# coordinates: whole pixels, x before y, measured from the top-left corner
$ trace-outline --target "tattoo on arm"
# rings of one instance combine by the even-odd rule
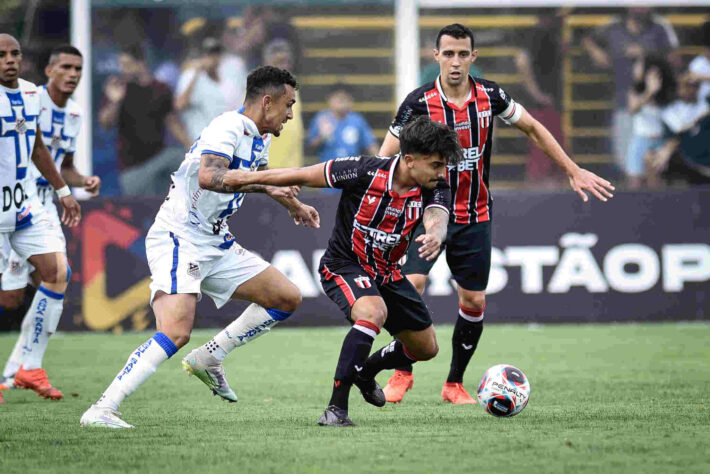
[[[224,184],[225,177],[229,171],[229,163],[227,159],[223,157],[211,154],[206,154],[202,156],[200,173],[202,179],[199,180],[202,187],[211,191],[223,193],[266,193],[269,186],[258,184],[250,184],[236,187],[230,186]]]
[[[437,235],[442,242],[446,240],[449,215],[445,210],[437,207],[430,207],[424,211],[423,222],[427,234]]]

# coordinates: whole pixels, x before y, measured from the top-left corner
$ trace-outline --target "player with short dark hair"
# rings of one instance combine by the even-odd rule
[[[209,295],[219,309],[232,298],[252,302],[239,317],[204,345],[190,352],[181,362],[187,374],[197,376],[215,394],[231,402],[237,402],[237,396],[228,384],[222,362],[229,352],[266,333],[279,322],[287,319],[301,304],[301,294],[297,287],[268,262],[237,244],[226,222],[243,203],[246,193],[266,193],[286,208],[297,223],[318,228],[319,216],[316,210],[294,199],[298,189],[258,185],[234,187],[226,178],[240,169],[250,174],[267,168],[271,135],[278,136],[283,124],[291,118],[297,84],[290,72],[267,66],[253,71],[246,80],[254,92],[247,97],[241,110],[227,112],[216,117],[202,132],[188,151],[178,170],[173,175],[173,184],[146,237],[146,252],[151,273],[151,304],[155,313],[158,332],[133,352],[124,366],[97,402],[84,413],[80,425],[110,428],[133,428],[118,416],[118,405],[142,385],[161,365],[189,341],[197,303],[203,293]]]
[[[66,44],[55,47],[51,52],[45,72],[49,80],[46,85],[39,88],[40,111],[38,121],[44,143],[48,149],[61,176],[69,186],[83,188],[93,196],[98,195],[101,184],[99,176],[84,176],[75,169],[74,162],[77,138],[81,125],[82,110],[71,98],[81,79],[83,64],[81,52],[73,46]],[[47,398],[58,399],[62,398],[61,392],[50,384],[45,371],[42,367],[42,360],[50,337],[59,321],[58,317],[47,326],[47,337],[33,337],[38,324],[29,310],[23,319],[20,335],[3,371],[0,383],[0,390],[16,386],[33,387]],[[25,300],[25,289],[29,283],[36,287],[40,285],[40,274],[30,263],[13,250],[9,256],[9,268],[1,276],[0,306],[6,311],[18,309]],[[55,203],[52,198],[54,190],[46,178],[42,177],[34,164],[29,164],[29,174],[35,185],[27,193],[36,194],[52,225],[49,229],[56,241],[62,243],[66,255],[66,245]]]
[[[262,173],[231,172],[224,180],[235,186],[256,184],[293,185],[339,188],[343,190],[332,235],[319,267],[323,289],[353,324],[343,343],[335,374],[331,400],[317,424],[332,426],[353,426],[348,414],[349,391],[354,383],[367,402],[377,406],[385,405],[384,395],[374,376],[381,370],[434,357],[439,351],[430,315],[419,294],[401,272],[399,261],[410,247],[424,260],[434,260],[445,238],[451,195],[445,180],[447,166],[457,166],[462,155],[456,134],[446,126],[421,116],[401,129],[402,153],[393,157],[359,156],[334,159],[311,167],[273,170]],[[382,327],[396,337],[396,341],[368,356],[374,339]],[[421,222],[424,232],[415,239],[420,245],[411,246],[413,229]]]
[[[532,140],[566,172],[574,191],[587,201],[586,190],[604,202],[613,195],[609,192],[614,189],[609,182],[577,166],[568,156],[549,132],[494,82],[470,76],[469,71],[478,54],[474,46],[473,32],[463,25],[453,24],[440,29],[433,54],[440,66],[440,75],[436,80],[416,89],[408,95],[399,108],[380,149],[380,156],[395,155],[401,149],[401,130],[409,122],[419,116],[428,116],[434,121],[446,124],[456,132],[463,150],[463,158],[456,166],[449,166],[448,181],[451,187],[453,206],[445,241],[447,262],[458,285],[459,310],[452,341],[453,351],[450,371],[442,390],[442,400],[457,404],[476,403],[462,385],[464,372],[476,348],[482,332],[485,303],[485,292],[490,272],[492,200],[489,189],[489,174],[493,132],[493,118],[497,116],[506,123],[514,125]],[[424,291],[427,275],[435,262],[420,258],[415,250],[410,249],[403,270],[420,294]],[[397,370],[384,389],[388,402],[400,402],[413,383],[412,366],[404,365]],[[418,228],[416,235],[424,231]]]

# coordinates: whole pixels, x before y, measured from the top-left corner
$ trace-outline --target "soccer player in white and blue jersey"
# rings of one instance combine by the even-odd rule
[[[276,269],[258,256],[241,247],[229,231],[226,220],[242,205],[246,192],[264,192],[282,204],[298,224],[319,228],[319,216],[316,210],[294,199],[298,188],[255,185],[236,188],[225,185],[225,180],[239,170],[255,172],[266,168],[271,135],[279,136],[285,122],[293,117],[292,108],[298,83],[287,70],[266,66],[252,71],[247,78],[247,91],[243,110],[225,113],[213,119],[187,153],[179,169],[173,175],[173,184],[146,238],[146,251],[151,272],[151,302],[156,318],[158,332],[130,354],[127,362],[97,402],[84,413],[80,425],[119,428],[133,427],[117,416],[118,405],[147,380],[158,367],[189,341],[197,302],[203,293],[209,295],[219,308],[231,299],[247,300],[253,303],[233,322],[206,344],[188,354],[182,361],[183,369],[203,381],[214,393],[231,402],[237,402],[237,397],[226,380],[222,361],[229,352],[269,331],[271,327],[289,317],[301,304],[301,295],[297,287]]]
[[[83,60],[80,51],[71,45],[60,45],[53,49],[45,71],[49,80],[47,84],[39,88],[40,102],[39,124],[43,139],[59,172],[69,186],[82,187],[93,196],[98,194],[102,181],[96,176],[83,176],[74,167],[73,158],[81,122],[81,112],[79,106],[70,98],[79,83],[82,74]],[[29,311],[23,321],[20,335],[13,351],[4,368],[0,385],[0,390],[14,386],[15,375],[23,364],[23,356],[27,359],[20,380],[32,375],[30,371],[42,368],[42,360],[49,338],[41,338],[31,351],[22,348],[32,346],[29,342],[35,327]],[[12,251],[9,257],[9,269],[2,274],[2,283],[0,287],[0,309],[5,312],[17,309],[23,304],[26,285],[31,282],[37,288],[39,275],[28,262]],[[56,207],[52,198],[53,188],[32,163],[29,163],[29,175],[35,179],[36,189],[27,191],[36,193],[51,223],[50,230],[55,234],[54,239],[65,242]]]
[[[29,309],[29,316],[33,323],[33,330],[25,345],[27,354],[40,350],[56,327],[63,308],[63,298],[70,272],[64,252],[64,243],[52,229],[52,223],[33,190],[35,177],[29,172],[30,159],[38,170],[57,191],[63,210],[62,222],[70,226],[78,225],[81,215],[80,207],[54,165],[52,158],[42,139],[38,121],[40,110],[40,95],[37,86],[19,78],[22,62],[21,47],[14,37],[0,33],[0,187],[2,195],[2,207],[0,211],[0,274],[6,271],[8,254],[13,250],[36,268],[40,276],[38,290]],[[50,385],[43,368],[29,370],[18,386],[32,389],[45,398],[60,399],[62,394]],[[31,367],[35,362],[30,355],[27,366]]]

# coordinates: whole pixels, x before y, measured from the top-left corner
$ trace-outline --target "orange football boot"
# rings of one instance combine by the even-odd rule
[[[7,386],[3,385],[0,385],[0,404],[5,404],[6,402],[3,397],[2,392],[7,388],[3,388]]]
[[[387,402],[394,403],[398,403],[402,401],[406,392],[413,387],[413,373],[399,370],[395,370],[394,375],[389,379],[387,384],[383,389],[385,396]]]
[[[447,382],[443,385],[441,395],[442,401],[454,404],[477,404],[476,400],[470,396],[461,383],[451,383]]]
[[[49,381],[45,370],[41,368],[26,370],[21,366],[15,376],[15,383],[16,387],[33,390],[40,396],[44,398],[49,398],[53,400],[60,400],[64,397],[61,391],[53,387]]]

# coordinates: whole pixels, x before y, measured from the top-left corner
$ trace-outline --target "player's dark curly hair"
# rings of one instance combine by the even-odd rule
[[[438,50],[440,46],[440,40],[443,35],[450,36],[456,39],[470,38],[471,50],[475,49],[474,48],[474,37],[473,33],[471,29],[463,25],[458,23],[454,23],[446,26],[440,30],[437,36],[436,41],[436,49]]]
[[[273,95],[280,96],[285,90],[284,85],[290,85],[296,90],[300,87],[294,76],[287,70],[271,66],[262,66],[250,72],[247,78],[246,101],[262,96],[269,91],[279,91]]]
[[[446,125],[441,123],[432,121],[428,116],[421,115],[404,126],[399,135],[401,154],[410,154],[414,153],[426,155],[431,155],[438,152],[451,166],[457,164],[463,157],[462,149],[456,132]]]

